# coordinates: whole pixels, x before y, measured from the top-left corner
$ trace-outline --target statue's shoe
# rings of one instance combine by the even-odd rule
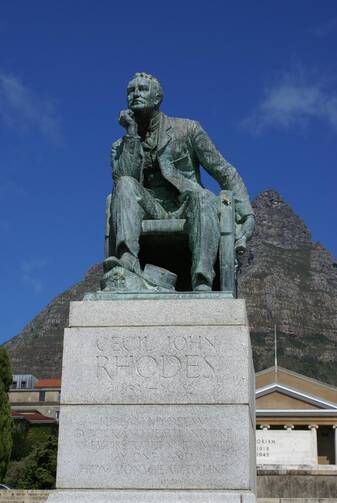
[[[135,257],[130,253],[125,252],[119,260],[117,257],[111,256],[106,258],[103,263],[103,267],[105,274],[112,269],[117,266],[122,267],[131,272],[141,275],[142,273],[140,265],[138,258]]]
[[[139,275],[142,275],[142,271],[138,258],[128,252],[126,252],[121,256],[120,261],[121,263],[124,268]]]
[[[113,256],[109,256],[111,257],[107,257],[103,262],[103,268],[105,273],[106,273],[112,269],[117,266],[121,266],[120,260]]]

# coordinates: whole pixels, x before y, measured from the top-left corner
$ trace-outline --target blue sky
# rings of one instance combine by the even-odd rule
[[[162,108],[169,115],[193,118],[201,122],[225,157],[238,168],[253,198],[265,188],[277,189],[311,229],[313,236],[337,256],[336,218],[337,214],[336,182],[337,138],[337,4],[335,0],[226,1],[115,2],[111,0],[69,1],[11,0],[0,4],[0,218],[1,318],[0,343],[13,337],[55,296],[82,278],[89,267],[103,258],[103,227],[105,198],[111,187],[109,156],[111,142],[123,133],[117,121],[119,111],[125,107],[126,84],[135,71],[147,71],[161,80],[166,95]],[[216,191],[215,184],[205,180]]]

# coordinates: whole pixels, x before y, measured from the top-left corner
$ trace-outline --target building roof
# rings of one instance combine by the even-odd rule
[[[256,408],[257,418],[278,418],[316,418],[315,422],[323,421],[335,424],[337,420],[337,388],[319,381],[296,373],[283,368],[273,366],[256,374]]]
[[[61,387],[61,379],[59,378],[52,378],[50,379],[40,379],[35,383],[34,388],[39,389],[47,389],[45,388],[60,389]]]
[[[45,416],[36,410],[25,411],[21,411],[19,412],[15,410],[11,410],[11,416],[15,419],[22,419],[28,421],[29,423],[36,424],[51,424],[56,422],[55,419]]]
[[[325,394],[329,394],[329,400],[337,403],[337,387],[323,382],[319,380],[291,371],[280,366],[272,366],[256,373],[256,387],[258,388],[265,385],[277,382],[282,383],[291,383],[302,389],[315,389],[318,394],[324,393]]]

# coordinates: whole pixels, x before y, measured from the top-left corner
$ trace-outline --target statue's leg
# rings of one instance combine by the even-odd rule
[[[121,258],[125,253],[129,253],[134,257],[138,257],[139,249],[139,239],[141,232],[141,224],[145,216],[152,218],[165,218],[166,212],[160,205],[137,180],[129,176],[121,176],[114,188],[112,195],[111,207],[112,225],[112,240],[114,244],[115,254],[117,258]]]
[[[192,255],[192,266],[191,273],[193,290],[211,290],[215,274],[214,269],[214,265],[218,250],[220,234],[219,228],[218,205],[218,200],[213,194],[206,190],[202,190],[188,193],[185,211],[185,215],[187,222],[187,229],[189,237],[189,245]]]

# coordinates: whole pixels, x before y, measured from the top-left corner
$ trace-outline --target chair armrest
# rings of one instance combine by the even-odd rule
[[[222,190],[219,196],[220,200],[220,232],[219,255],[220,281],[220,291],[231,291],[234,298],[236,294],[235,287],[235,251],[234,247],[235,243],[235,211],[234,200],[232,191],[228,191]]]

